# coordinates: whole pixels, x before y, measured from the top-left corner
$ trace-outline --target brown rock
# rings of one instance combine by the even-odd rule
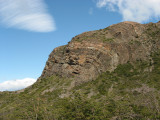
[[[133,62],[137,60],[147,60],[151,59],[150,57],[151,53],[159,48],[160,43],[159,38],[160,38],[160,34],[158,34],[160,30],[160,23],[156,23],[142,24],[126,21],[128,22],[124,22],[114,25],[112,25],[104,29],[98,30],[96,31],[86,32],[74,37],[68,45],[62,46],[54,49],[50,55],[42,74],[40,78],[42,78],[54,75],[59,75],[63,77],[70,77],[68,78],[74,77],[77,84],[91,80],[95,79],[100,73],[107,71],[112,71],[116,68],[118,64],[123,64],[129,62],[127,61]]]

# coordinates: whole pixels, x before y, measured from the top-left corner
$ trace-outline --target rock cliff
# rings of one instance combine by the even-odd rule
[[[140,23],[126,21],[128,22],[122,22],[118,24],[112,25],[104,29],[93,31],[83,33],[74,37],[67,45],[56,48],[53,51],[50,55],[42,74],[40,78],[43,78],[54,75],[58,75],[64,77],[75,78],[77,84],[89,81],[96,78],[100,73],[107,71],[112,71],[120,64],[124,64],[130,61],[131,63],[138,60],[144,60],[152,62],[151,56],[152,52],[156,51],[160,46],[160,23],[138,24]]]

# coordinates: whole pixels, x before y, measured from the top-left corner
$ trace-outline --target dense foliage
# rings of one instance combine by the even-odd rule
[[[160,119],[160,53],[152,54],[153,61],[146,62],[144,61],[138,60],[134,64],[129,62],[123,65],[119,65],[114,72],[106,72],[100,75],[96,80],[85,83],[78,86],[74,86],[74,80],[70,79],[62,78],[57,76],[53,76],[49,78],[40,80],[32,86],[19,93],[20,92],[6,92],[0,93],[0,120],[17,120],[21,119],[30,120],[79,120],[107,120],[111,119],[124,120],[153,120]]]

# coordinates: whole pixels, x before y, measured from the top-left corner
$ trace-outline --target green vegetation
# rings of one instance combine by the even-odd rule
[[[140,41],[136,40],[132,40],[128,43],[130,44],[134,44],[140,46],[142,43]]]
[[[123,65],[119,65],[115,71],[111,72],[106,72],[100,75],[96,80],[85,83],[78,86],[73,86],[73,79],[62,78],[57,76],[53,76],[45,79],[41,79],[31,87],[20,93],[14,92],[8,92],[0,93],[0,120],[29,120],[81,120],[108,120],[112,119],[123,120],[156,120],[160,119],[160,60],[160,51],[152,55],[153,61],[154,62],[150,62],[138,60],[134,64],[129,62]]]
[[[150,37],[155,39],[159,37],[160,36],[159,32],[160,34],[160,29],[154,24],[149,24],[147,30],[145,32],[148,36],[149,37]]]
[[[103,40],[104,44],[106,42],[113,42],[114,38],[105,38],[104,36]]]
[[[111,30],[109,29],[111,28],[108,27],[104,28],[104,31]]]

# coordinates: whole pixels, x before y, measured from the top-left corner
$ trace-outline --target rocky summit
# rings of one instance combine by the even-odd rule
[[[115,70],[118,65],[127,63],[128,61],[133,62],[139,60],[145,60],[152,62],[152,60],[150,56],[152,52],[155,52],[160,46],[160,40],[159,42],[160,34],[159,35],[160,27],[160,23],[138,24],[140,23],[125,21],[127,22],[122,22],[118,24],[112,25],[104,29],[93,31],[83,33],[74,37],[67,45],[56,48],[53,51],[50,55],[42,74],[40,78],[43,78],[54,75],[58,75],[64,77],[70,77],[68,78],[74,77],[76,84],[78,84],[92,80],[97,78],[97,76],[106,71],[111,71]]]

